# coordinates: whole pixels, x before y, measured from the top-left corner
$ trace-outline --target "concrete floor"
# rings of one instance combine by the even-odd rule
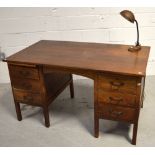
[[[44,128],[44,121],[41,109],[39,107],[35,107],[23,105],[21,109],[22,109],[23,120],[21,122],[17,121],[16,116],[10,84],[0,84],[0,146],[134,146],[130,144],[132,132],[132,125],[112,121],[104,120],[100,120],[100,133],[99,138],[93,138],[93,80],[74,80],[75,90],[75,98],[70,100],[69,91],[68,87],[53,103],[50,107],[50,116],[51,128]],[[144,107],[141,111],[140,115],[137,142],[137,146],[155,146],[155,102],[155,77],[147,77],[146,80],[145,98]]]

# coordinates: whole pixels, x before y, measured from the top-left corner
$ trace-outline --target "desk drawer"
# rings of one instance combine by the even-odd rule
[[[35,80],[27,79],[21,79],[23,80],[16,78],[12,78],[12,84],[13,88],[24,90],[33,91],[39,91],[40,89],[40,85],[39,81]]]
[[[13,88],[15,100],[22,103],[26,103],[32,105],[41,105],[42,103],[41,94],[37,93],[31,93],[26,91],[22,91],[14,89]]]
[[[28,67],[20,66],[10,65],[9,67],[11,78],[22,78],[35,79],[39,79],[38,69],[37,71],[37,69],[32,67]]]
[[[103,105],[99,107],[99,114],[101,118],[109,119],[112,120],[121,121],[134,122],[134,121],[136,114],[136,110],[132,108],[126,108],[118,106],[112,105]]]
[[[98,101],[99,103],[110,104],[119,105],[132,107],[136,107],[136,95],[121,93],[110,92],[106,92],[103,90],[99,90],[98,93]]]
[[[135,77],[131,77],[120,75],[99,75],[98,80],[98,88],[110,91],[122,92],[125,93],[123,92],[134,94],[136,94],[137,80]]]

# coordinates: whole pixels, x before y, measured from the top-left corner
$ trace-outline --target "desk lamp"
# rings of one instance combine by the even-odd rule
[[[135,51],[139,51],[141,49],[141,45],[139,43],[139,31],[138,24],[137,20],[136,20],[134,15],[131,11],[127,10],[124,10],[119,13],[124,17],[124,18],[132,23],[136,22],[134,23],[136,23],[137,33],[137,41],[135,46],[133,46],[129,47],[128,51],[134,52]]]

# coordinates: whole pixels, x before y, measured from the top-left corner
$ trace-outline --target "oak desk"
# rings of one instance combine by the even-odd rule
[[[90,78],[94,80],[94,129],[95,137],[99,137],[99,119],[106,119],[118,121],[122,121],[134,124],[133,133],[132,144],[136,144],[137,131],[139,114],[143,99],[145,76],[146,69],[150,48],[147,46],[142,46],[142,49],[138,52],[129,52],[128,49],[129,45],[110,44],[98,43],[93,43],[58,41],[42,40],[7,58],[6,60],[8,64],[15,102],[18,119],[21,120],[21,115],[19,103],[20,101],[26,103],[31,102],[36,104],[34,105],[42,106],[44,110],[46,126],[49,126],[49,120],[47,102],[52,100],[47,99],[48,90],[46,85],[50,85],[50,78],[55,77],[57,80],[57,74],[62,73],[62,78],[60,75],[60,82],[56,82],[61,86],[55,96],[56,96],[69,84],[71,84],[71,96],[74,97],[72,78],[71,74],[78,74]],[[26,94],[17,92],[18,82],[24,80],[24,76],[29,78],[33,77],[34,81],[28,80],[22,86],[25,88],[33,90],[41,89],[40,96],[26,92]],[[41,86],[37,87],[37,83],[32,83],[40,78]],[[46,78],[45,74],[49,74],[48,80],[46,82]],[[17,74],[17,81],[14,74]],[[52,90],[49,94],[54,92]],[[57,88],[56,84],[54,88]]]

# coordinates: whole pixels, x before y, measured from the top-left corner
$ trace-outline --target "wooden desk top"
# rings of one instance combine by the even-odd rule
[[[110,44],[98,43],[71,42],[67,41],[54,41],[42,40],[30,46],[11,56],[6,59],[7,62],[14,62],[30,64],[38,64],[50,66],[70,68],[85,70],[98,71],[105,71],[124,74],[129,74],[139,76],[144,76],[145,74],[148,59],[150,47],[146,46],[142,46],[142,49],[138,52],[133,53],[128,51],[129,45]]]

